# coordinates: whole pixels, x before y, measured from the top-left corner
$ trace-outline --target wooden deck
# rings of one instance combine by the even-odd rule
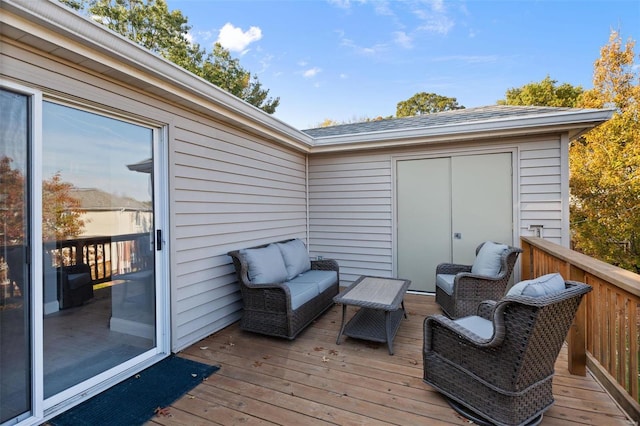
[[[164,411],[165,415],[156,415],[147,425],[277,424],[284,425],[312,425],[316,424],[367,425],[385,424],[410,425],[470,424],[452,410],[441,396],[422,381],[422,329],[425,316],[440,311],[432,297],[409,294],[404,301],[410,318],[404,320],[394,341],[395,355],[389,356],[386,345],[345,338],[339,346],[335,342],[340,324],[341,308],[335,306],[308,328],[294,341],[266,337],[241,331],[235,324],[197,343],[179,354],[189,359],[221,366],[220,370]],[[590,424],[595,425],[634,425],[592,377],[571,376],[567,370],[567,355],[564,349],[557,360],[554,382],[555,405],[545,413],[542,425]]]

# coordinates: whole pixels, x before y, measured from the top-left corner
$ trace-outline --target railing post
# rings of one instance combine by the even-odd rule
[[[521,240],[521,247],[523,251],[520,257],[521,261],[521,280],[527,280],[532,278],[531,273],[532,262],[532,258],[533,254],[532,247],[528,242]]]
[[[585,296],[579,306],[569,333],[567,337],[568,351],[568,369],[571,374],[585,376],[586,374],[586,364],[587,360],[586,349],[587,321],[587,305],[586,301],[587,297]],[[585,272],[570,265],[568,273],[569,280],[581,282],[585,281]]]

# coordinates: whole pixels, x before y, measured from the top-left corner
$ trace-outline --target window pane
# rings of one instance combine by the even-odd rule
[[[27,156],[29,141],[29,100],[27,96],[0,89],[0,210],[1,214],[0,229],[0,423],[30,411],[31,392],[30,387],[31,379],[30,364],[31,360],[30,333],[29,277],[25,254],[28,242],[27,223],[27,214],[28,198],[27,185],[28,181]]]

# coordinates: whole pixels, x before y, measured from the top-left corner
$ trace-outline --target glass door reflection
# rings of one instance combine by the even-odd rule
[[[30,278],[26,260],[26,255],[29,244],[28,214],[29,198],[28,186],[29,111],[29,97],[0,88],[0,109],[2,116],[0,123],[0,375],[0,424],[15,418],[26,416],[31,410],[31,372],[32,348],[30,344],[31,337]]]
[[[156,346],[155,291],[153,184],[153,129],[86,111],[46,101],[43,110],[43,197],[44,371],[44,397],[48,398],[129,360]]]

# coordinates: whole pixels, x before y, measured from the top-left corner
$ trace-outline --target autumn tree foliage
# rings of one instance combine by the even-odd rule
[[[0,208],[2,208],[2,222],[0,232],[4,233],[4,238],[8,244],[17,244],[22,243],[26,232],[24,221],[25,215],[25,196],[26,190],[24,177],[20,170],[12,168],[12,159],[4,155],[0,160]]]
[[[420,92],[415,94],[410,98],[406,100],[398,102],[396,112],[396,117],[410,117],[420,115],[452,110],[463,109],[466,107],[458,104],[457,99],[443,96],[433,93]]]
[[[218,43],[214,44],[212,52],[208,52],[198,44],[190,41],[188,20],[180,10],[169,10],[165,0],[59,0],[64,4],[89,16],[96,21],[142,46],[270,114],[274,113],[280,102],[279,98],[269,97],[269,90],[263,88],[257,77],[242,67],[238,59],[232,57],[230,52]]]
[[[85,224],[82,216],[85,212],[81,208],[80,201],[71,194],[74,187],[71,183],[62,181],[60,174],[56,173],[51,178],[44,180],[42,190],[43,240],[48,241],[68,239],[77,237],[82,234]],[[2,218],[1,229],[5,236],[7,243],[14,244],[23,244],[26,233],[26,205],[25,201],[27,192],[25,175],[18,169],[12,168],[12,159],[4,155],[0,160],[0,207],[2,207]]]
[[[578,106],[586,108],[614,108],[613,117],[607,122],[589,132],[570,146],[571,228],[574,247],[578,250],[612,264],[640,273],[640,68],[635,64],[634,41],[629,39],[624,45],[618,32],[613,31],[610,36],[609,44],[603,47],[594,67],[593,89],[585,92]]]
[[[519,88],[511,88],[506,91],[506,99],[497,101],[499,105],[541,106],[560,107],[575,107],[584,91],[581,86],[574,86],[568,83],[557,84],[557,80],[553,80],[547,75],[542,81],[529,83]]]
[[[74,238],[81,235],[85,224],[82,216],[85,212],[81,208],[80,201],[70,193],[74,187],[71,183],[62,181],[60,174],[56,173],[49,179],[43,181],[42,194],[43,207],[42,230],[44,241],[59,240]]]

